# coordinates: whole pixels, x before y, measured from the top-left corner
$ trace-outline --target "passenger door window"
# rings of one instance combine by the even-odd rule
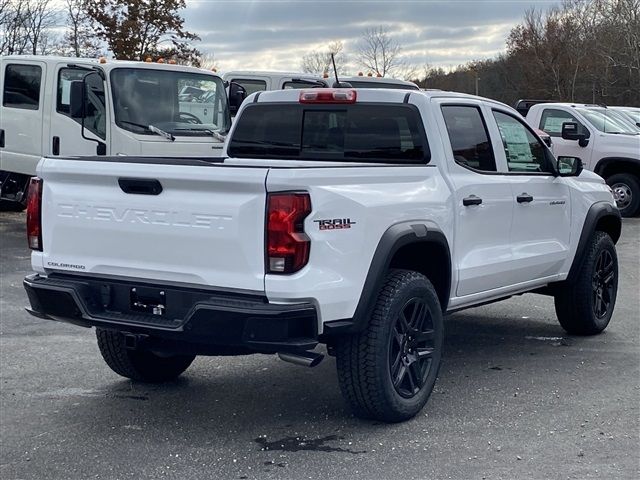
[[[575,116],[570,113],[563,110],[548,108],[543,110],[539,126],[539,128],[552,137],[561,137],[562,129],[562,124],[568,122],[573,122],[578,124],[578,132],[585,134],[587,138],[590,136],[589,130],[582,125]]]
[[[33,110],[38,110],[40,102],[40,93],[42,74],[42,68],[37,65],[33,65],[12,64],[6,66],[3,96],[3,106],[6,107]]]
[[[551,174],[554,170],[552,166],[550,157],[545,146],[523,123],[514,117],[506,113],[494,110],[493,114],[499,130],[505,152],[509,172],[530,173],[546,173]]]
[[[453,152],[454,160],[459,164],[467,168],[482,172],[497,172],[495,157],[486,126],[479,108],[475,106],[443,105],[442,110]]]

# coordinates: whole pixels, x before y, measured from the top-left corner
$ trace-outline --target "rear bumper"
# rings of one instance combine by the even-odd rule
[[[317,346],[317,312],[312,304],[281,305],[269,304],[265,296],[243,293],[231,293],[176,286],[132,282],[128,280],[117,280],[66,275],[53,275],[46,277],[35,274],[25,277],[24,284],[31,306],[26,311],[39,318],[70,323],[86,327],[97,327],[120,331],[138,338],[140,347],[176,353],[187,353],[217,355],[259,352],[270,353],[287,351],[292,352],[309,350]],[[156,293],[162,295],[163,315],[135,311],[132,307],[132,295],[144,295],[148,298]]]

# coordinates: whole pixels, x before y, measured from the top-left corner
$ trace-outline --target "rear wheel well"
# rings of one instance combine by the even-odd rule
[[[613,239],[614,245],[619,240],[621,233],[621,224],[620,219],[612,215],[607,215],[600,218],[597,222],[595,227],[595,231],[601,231],[606,233]]]
[[[396,251],[389,265],[389,268],[410,270],[418,272],[426,276],[432,283],[436,291],[443,313],[447,308],[450,294],[451,276],[450,257],[447,247],[439,242],[428,241],[424,242],[415,242],[403,246]]]

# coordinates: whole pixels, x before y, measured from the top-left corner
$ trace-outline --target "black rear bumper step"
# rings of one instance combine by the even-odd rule
[[[170,350],[172,343],[197,354],[223,354],[237,352],[256,352],[273,353],[283,351],[305,351],[314,348],[318,342],[316,308],[310,304],[280,305],[270,304],[264,296],[210,291],[172,286],[141,284],[135,282],[67,275],[53,275],[46,277],[35,274],[24,278],[24,284],[31,306],[27,311],[38,318],[64,322],[86,327],[98,327],[149,337],[149,344],[159,343]],[[162,314],[154,314],[135,310],[131,302],[132,290],[149,298],[156,292],[162,292]]]

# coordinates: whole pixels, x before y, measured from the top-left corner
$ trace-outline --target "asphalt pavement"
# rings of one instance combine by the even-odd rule
[[[452,315],[447,319],[444,361],[436,388],[423,412],[410,422],[392,425],[360,420],[350,415],[340,395],[332,357],[310,370],[263,355],[217,358],[199,357],[181,379],[165,385],[143,385],[118,377],[102,362],[92,330],[36,319],[24,311],[27,300],[21,281],[31,269],[24,231],[24,214],[0,212],[0,479],[15,479],[401,479],[638,479],[640,470],[640,219],[625,220],[618,248],[621,276],[615,316],[604,334],[587,338],[567,336],[556,321],[552,299],[530,294]]]

